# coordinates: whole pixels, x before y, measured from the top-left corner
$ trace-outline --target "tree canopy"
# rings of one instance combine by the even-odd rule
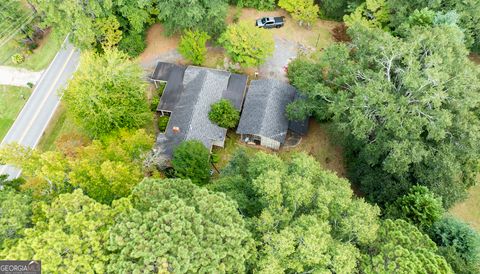
[[[207,33],[202,31],[198,31],[186,30],[182,36],[180,41],[178,50],[182,55],[182,56],[195,65],[201,65],[205,60],[207,52],[206,43],[210,37]]]
[[[143,78],[144,73],[140,66],[129,59],[125,53],[112,48],[101,55],[93,52],[87,52],[83,54],[79,68],[74,74],[62,96],[68,112],[92,137],[97,137],[121,128],[137,128],[142,126],[152,119],[145,94],[147,85]]]
[[[174,149],[172,161],[172,166],[175,172],[175,177],[189,179],[195,184],[202,185],[208,183],[210,176],[210,161],[209,163],[210,153],[204,145],[200,141],[194,140],[184,141]]]
[[[211,108],[208,115],[210,120],[214,123],[221,127],[226,128],[235,128],[239,121],[240,117],[240,113],[233,105],[228,99],[222,99],[217,102],[211,105]]]
[[[299,25],[304,26],[302,25],[309,26],[314,23],[318,16],[319,11],[319,7],[314,2],[314,0],[281,0],[278,2],[278,6],[284,9],[291,14],[292,18],[297,21]]]
[[[265,29],[257,28],[252,27],[251,23],[247,22],[241,22],[235,24],[229,25],[226,31],[221,36],[219,40],[227,52],[228,56],[235,62],[240,64],[242,66],[248,67],[257,66],[265,62],[266,58],[272,55],[274,50],[274,42],[273,35]]]
[[[132,194],[132,208],[121,214],[112,228],[108,248],[112,255],[111,261],[108,268],[110,272],[150,272],[161,273],[165,272],[184,273],[245,273],[246,264],[254,254],[253,241],[250,233],[246,228],[245,222],[236,209],[236,203],[227,198],[222,194],[210,192],[193,184],[188,180],[173,179],[159,180],[146,179],[136,187]]]
[[[379,209],[366,203],[361,199],[355,199],[347,181],[339,178],[335,174],[321,169],[314,159],[304,154],[294,156],[290,162],[284,162],[276,156],[259,152],[252,157],[247,155],[243,151],[238,151],[222,174],[222,178],[214,182],[211,188],[225,193],[238,202],[240,212],[247,217],[256,240],[259,254],[254,270],[262,273],[315,272],[330,271],[338,273],[350,273],[356,268],[356,262],[360,255],[357,245],[369,243],[375,239],[378,220]]]
[[[332,120],[345,138],[350,175],[370,200],[381,203],[391,202],[408,191],[411,186],[417,184],[426,186],[440,197],[446,207],[464,197],[466,188],[474,183],[476,174],[479,170],[480,148],[478,144],[480,136],[480,122],[478,111],[480,102],[479,71],[467,58],[468,52],[463,44],[462,33],[454,26],[419,27],[412,29],[408,37],[401,39],[375,28],[366,28],[355,24],[349,31],[352,40],[351,44],[336,44],[325,50],[319,61],[307,61],[299,59],[289,66],[289,79],[308,99],[289,105],[289,112],[293,117],[311,113],[320,120]]]

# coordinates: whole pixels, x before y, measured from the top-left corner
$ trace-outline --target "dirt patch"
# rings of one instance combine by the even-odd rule
[[[142,54],[138,57],[139,63],[145,64],[153,62],[160,56],[175,51],[178,46],[180,39],[180,35],[176,34],[171,36],[166,36],[163,26],[159,23],[158,23],[151,26],[147,32],[146,41],[147,47]]]
[[[475,63],[479,65],[480,65],[480,55],[473,53],[471,53],[469,57],[471,61],[472,60]]]
[[[309,129],[307,135],[303,137],[301,143],[297,146],[293,148],[287,148],[281,149],[280,154],[287,155],[298,152],[305,152],[312,156],[326,169],[336,172],[338,176],[346,178],[346,172],[342,148],[338,142],[329,135],[328,130],[329,124],[320,124],[311,118],[309,125]]]
[[[277,29],[269,29],[275,36],[281,38],[296,42],[313,47],[322,48],[333,42],[331,31],[332,29],[341,24],[341,23],[332,21],[322,20],[318,20],[309,28],[302,27],[297,24],[286,11],[279,9],[271,11],[261,11],[249,8],[242,9],[239,21],[246,21],[251,22],[253,27],[256,19],[267,16],[285,16],[286,21],[284,27]],[[236,11],[235,7],[231,6],[227,18],[227,23],[230,24],[233,22],[233,18]]]
[[[33,53],[36,53],[42,50],[42,49],[47,43],[47,42],[52,34],[52,30],[51,28],[47,28],[46,30],[45,28],[42,38],[37,41],[37,46],[33,51]]]

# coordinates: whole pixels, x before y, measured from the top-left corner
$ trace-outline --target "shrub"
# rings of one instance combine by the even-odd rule
[[[160,116],[158,119],[158,123],[159,131],[161,132],[165,132],[166,128],[168,124],[169,118],[169,116]]]
[[[140,55],[145,49],[146,47],[145,36],[143,33],[127,32],[120,41],[118,45],[119,49],[120,49],[132,57],[136,57]]]
[[[319,11],[319,7],[315,4],[313,0],[280,0],[278,3],[279,6],[289,12],[294,20],[297,21],[300,26],[304,25],[309,26],[314,23],[318,16]]]
[[[211,109],[208,115],[210,120],[214,123],[221,127],[226,128],[234,128],[238,124],[240,116],[239,112],[233,105],[230,101],[225,99],[222,99],[217,102],[211,105]]]
[[[179,51],[182,55],[182,56],[195,65],[201,65],[205,60],[207,51],[206,44],[207,40],[211,37],[205,32],[196,30],[194,31],[188,30],[182,35],[179,47]]]
[[[194,183],[198,185],[204,185],[209,182],[210,174],[209,152],[207,149],[200,141],[193,140],[183,142],[177,147],[175,149],[173,153],[172,165],[175,171],[175,176],[179,178],[190,179]]]
[[[11,57],[12,63],[16,64],[20,64],[24,62],[25,60],[25,59],[24,55],[18,53],[16,54],[15,54]]]
[[[153,112],[156,111],[158,105],[160,101],[160,97],[156,95],[154,95],[151,100],[150,106],[150,110]]]

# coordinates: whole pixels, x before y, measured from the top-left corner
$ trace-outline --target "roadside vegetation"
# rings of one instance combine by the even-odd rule
[[[43,26],[65,34],[72,30],[70,38],[83,52],[81,64],[64,92],[63,105],[38,149],[30,149],[13,144],[0,148],[0,163],[23,168],[23,178],[11,181],[1,176],[0,209],[0,259],[42,258],[44,272],[82,273],[86,272],[239,273],[480,273],[479,203],[478,186],[480,167],[480,68],[468,57],[479,50],[480,3],[475,1],[441,0],[431,4],[421,1],[395,0],[282,0],[278,2],[271,0],[199,0],[187,4],[181,0],[74,2],[32,0]],[[296,46],[297,55],[285,69],[289,82],[304,95],[288,106],[286,115],[293,120],[310,119],[310,131],[296,144],[284,147],[278,152],[241,143],[234,130],[240,113],[229,104],[221,100],[208,109],[210,121],[229,129],[224,149],[216,148],[211,152],[199,141],[192,140],[180,143],[174,150],[171,162],[152,151],[156,132],[165,130],[169,118],[154,117],[163,86],[157,90],[145,83],[143,67],[149,67],[161,51],[182,64],[195,64],[252,74],[269,62],[282,40]],[[265,15],[286,16],[284,28],[266,30],[254,27],[254,20]]]
[[[29,88],[9,86],[0,86],[0,100],[1,104],[0,111],[0,141],[4,138],[19,113],[28,99],[31,93],[31,89]]]

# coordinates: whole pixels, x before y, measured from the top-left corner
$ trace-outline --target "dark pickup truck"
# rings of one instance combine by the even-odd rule
[[[280,16],[282,17],[264,17],[256,20],[256,24],[254,24],[258,27],[265,28],[279,28],[283,26],[285,22],[284,20],[284,16]]]

